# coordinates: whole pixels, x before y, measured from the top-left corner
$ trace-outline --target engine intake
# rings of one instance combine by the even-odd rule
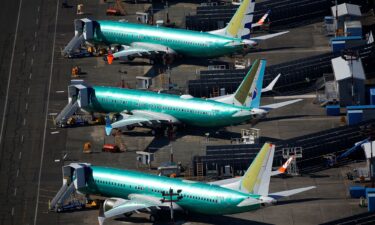
[[[105,200],[103,206],[104,212],[106,212],[114,208],[115,208],[124,203],[128,201],[127,200],[119,198],[109,198]]]

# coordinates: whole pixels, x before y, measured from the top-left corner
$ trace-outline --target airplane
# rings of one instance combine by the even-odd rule
[[[70,171],[71,177],[70,182],[74,183],[75,190],[80,194],[85,195],[88,199],[93,200],[97,198],[105,200],[100,210],[98,220],[100,225],[110,218],[121,216],[125,216],[129,217],[132,213],[147,212],[151,212],[150,221],[156,221],[157,212],[163,209],[168,209],[212,215],[224,215],[240,213],[255,210],[276,204],[279,199],[313,189],[315,186],[306,187],[273,193],[269,193],[270,177],[284,172],[277,170],[272,172],[272,167],[275,149],[275,145],[269,143],[265,143],[243,176],[206,183],[175,178],[160,176],[134,171],[97,166],[83,163],[73,163],[64,167],[63,171]],[[168,202],[169,197],[169,193],[174,195],[171,200],[176,200],[172,203]],[[282,166],[286,168],[291,160],[289,160]]]
[[[109,114],[116,114],[114,123],[106,115],[106,123],[105,130],[107,135],[111,134],[113,129],[123,130],[125,129],[130,130],[137,126],[142,126],[154,128],[161,128],[167,125],[177,125],[181,124],[198,127],[217,128],[244,123],[252,120],[256,121],[266,116],[270,110],[286,106],[301,101],[302,99],[291,100],[283,102],[260,106],[261,93],[272,90],[275,84],[279,78],[280,74],[266,87],[262,89],[265,69],[266,64],[266,60],[256,60],[250,69],[242,82],[234,94],[231,94],[207,99],[195,98],[190,95],[175,95],[139,90],[101,86],[88,87],[90,90],[89,99],[85,100],[86,104],[82,105],[82,97],[80,101],[81,110],[91,113],[97,112]]]
[[[82,19],[84,39],[91,44],[98,45],[104,44],[108,46],[113,45],[120,46],[117,52],[110,53],[104,58],[110,65],[113,59],[118,59],[131,61],[136,57],[146,57],[163,56],[172,59],[177,55],[187,56],[192,57],[211,58],[247,52],[249,49],[254,47],[261,41],[287,33],[287,31],[250,38],[250,32],[254,9],[255,4],[255,0],[245,0],[241,5],[225,28],[207,32],[202,32],[190,30],[147,25],[116,21],[102,20],[92,21],[88,19]]]

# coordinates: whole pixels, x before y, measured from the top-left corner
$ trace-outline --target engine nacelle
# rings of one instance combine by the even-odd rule
[[[117,207],[122,204],[126,203],[128,200],[123,199],[119,198],[109,198],[104,201],[103,208],[104,212],[106,212],[112,209]]]

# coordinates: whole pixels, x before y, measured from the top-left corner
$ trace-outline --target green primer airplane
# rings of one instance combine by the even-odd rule
[[[269,186],[271,176],[283,173],[293,158],[291,158],[281,167],[277,171],[272,171],[272,167],[275,148],[275,145],[266,142],[244,175],[245,176],[207,183],[199,182],[153,175],[140,172],[110,168],[81,163],[73,163],[63,167],[64,175],[64,184],[68,186],[72,183],[77,192],[84,195],[90,199],[106,199],[99,213],[99,224],[102,225],[106,219],[113,217],[126,215],[129,216],[134,212],[146,211],[151,212],[150,220],[155,220],[155,212],[161,209],[170,207],[170,203],[163,201],[170,199],[162,195],[168,193],[172,189],[174,193],[178,193],[177,201],[172,204],[173,209],[204,214],[221,215],[240,213],[259,209],[276,203],[278,199],[289,196],[315,188],[315,186],[301,188],[273,193],[269,193]]]
[[[113,128],[120,129],[132,128],[136,126],[159,127],[164,124],[183,124],[200,127],[214,127],[216,128],[243,123],[255,119],[263,118],[270,110],[292,104],[302,100],[300,99],[293,100],[261,106],[260,105],[261,92],[272,90],[272,89],[280,75],[275,78],[266,88],[262,89],[266,62],[265,60],[256,60],[235,93],[208,99],[195,98],[190,95],[184,95],[180,96],[147,91],[121,88],[100,86],[86,87],[88,94],[83,98],[81,84],[69,86],[70,93],[74,93],[70,100],[77,99],[82,110],[88,112],[114,113],[117,114],[116,121],[112,123],[107,117],[106,134],[109,136]]]
[[[87,42],[94,44],[116,45],[121,47],[118,52],[108,55],[116,59],[131,60],[135,57],[151,57],[157,55],[164,55],[173,57],[176,55],[210,58],[246,52],[250,48],[256,46],[258,42],[267,39],[287,33],[283,32],[256,37],[250,39],[250,31],[252,25],[255,0],[244,0],[229,23],[225,28],[209,32],[204,32],[147,25],[124,22],[104,20],[92,21],[88,19],[77,20],[78,26],[82,26],[84,38]],[[252,26],[260,25],[257,23]],[[111,63],[111,59],[107,62]],[[267,13],[264,18],[269,14]]]

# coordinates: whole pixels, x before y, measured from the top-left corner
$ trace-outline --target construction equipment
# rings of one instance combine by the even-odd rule
[[[83,9],[83,4],[78,4],[77,7],[77,15],[81,15],[84,14]]]
[[[84,145],[83,149],[83,153],[91,153],[92,152],[91,149],[91,143],[90,142],[86,142]]]
[[[113,6],[113,7],[111,6],[110,5],[106,11],[106,15],[117,16],[124,16],[126,14],[124,8],[123,4],[121,0],[116,0]]]
[[[75,78],[79,76],[81,73],[81,68],[77,66],[74,66],[72,69],[71,76]]]
[[[103,152],[107,152],[116,153],[121,152],[120,148],[116,145],[112,144],[104,144],[102,150]]]

